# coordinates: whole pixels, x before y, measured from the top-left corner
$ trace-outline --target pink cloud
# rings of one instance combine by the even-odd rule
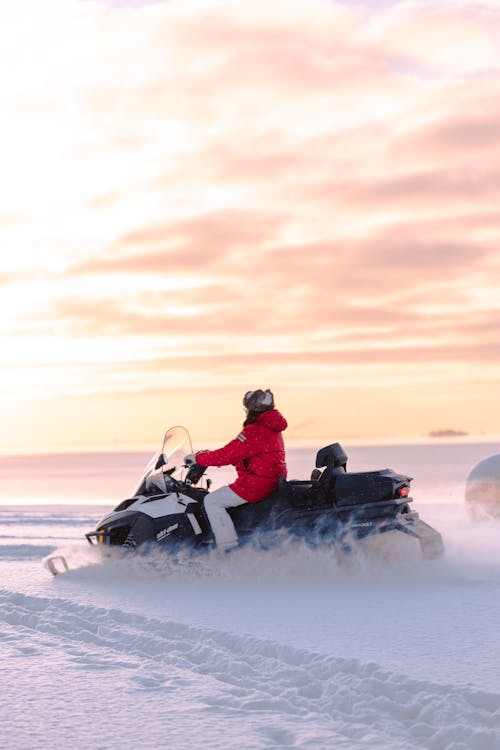
[[[220,4],[208,0],[194,12],[186,1],[110,10],[100,3],[68,3],[62,17],[28,0],[22,6],[32,20],[25,49],[46,49],[43,59],[22,55],[11,29],[28,28],[16,3],[8,10],[14,20],[0,31],[3,67],[15,72],[7,92],[9,117],[1,155],[7,181],[5,217],[0,223],[3,247],[9,250],[9,264],[0,270],[0,283],[6,291],[3,320],[12,343],[21,338],[23,356],[45,335],[62,348],[77,344],[86,362],[94,362],[94,389],[123,374],[124,387],[141,382],[168,372],[175,381],[209,380],[214,370],[234,384],[260,369],[286,385],[291,370],[304,389],[318,374],[375,366],[388,383],[398,367],[409,377],[422,364],[439,379],[441,366],[452,384],[470,375],[493,379],[498,358],[497,333],[500,323],[499,206],[500,123],[497,41],[499,13],[492,3],[389,3],[379,8],[312,0]],[[119,368],[98,365],[109,344]],[[26,112],[37,126],[26,131]]]

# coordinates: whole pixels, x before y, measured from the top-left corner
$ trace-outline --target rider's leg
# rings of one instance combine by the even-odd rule
[[[235,546],[238,542],[236,531],[233,522],[226,510],[227,508],[236,507],[245,503],[245,501],[226,485],[206,495],[204,503],[207,515],[218,547],[223,548],[229,548]]]

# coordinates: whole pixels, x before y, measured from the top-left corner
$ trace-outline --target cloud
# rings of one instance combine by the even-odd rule
[[[82,368],[77,387],[108,392],[115,377],[123,388],[173,383],[193,389],[198,379],[213,383],[213,371],[230,388],[260,371],[299,391],[332,373],[364,382],[410,383],[412,371],[420,381],[456,384],[497,375],[500,284],[499,254],[500,62],[496,48],[500,17],[496,3],[429,1],[372,5],[311,0],[235,3],[220,0],[122,3],[57,0],[43,8],[34,0],[20,0],[9,8],[0,32],[0,69],[14,71],[6,80],[0,150],[2,195],[0,293],[3,331],[8,339],[9,367],[61,367]],[[55,372],[54,381],[63,392],[66,386]],[[16,377],[3,392],[14,393]]]
[[[203,215],[197,215],[181,221],[165,221],[158,224],[134,230],[117,240],[120,246],[144,246],[161,244],[167,241],[190,247],[198,247],[200,254],[204,253],[207,260],[219,250],[223,252],[232,247],[243,247],[250,249],[272,239],[277,229],[286,221],[287,217],[271,212],[239,209],[235,210],[226,210]],[[208,242],[209,252],[203,249]]]

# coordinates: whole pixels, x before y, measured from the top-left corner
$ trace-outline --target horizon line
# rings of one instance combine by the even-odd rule
[[[301,439],[292,438],[285,441],[285,448],[295,450],[313,448],[319,449],[324,446],[338,442],[345,445],[373,447],[387,445],[403,446],[408,445],[430,445],[488,443],[500,442],[500,433],[464,433],[455,434],[434,435],[430,434],[406,436],[397,435],[387,436],[344,436],[336,440],[330,437],[307,438]],[[57,445],[51,448],[32,448],[27,450],[20,447],[1,449],[0,457],[25,456],[47,456],[73,454],[145,453],[154,454],[160,447],[160,440],[156,446],[148,442],[135,443],[87,444],[72,446]],[[206,450],[213,450],[221,446],[221,441],[216,442],[212,441]]]

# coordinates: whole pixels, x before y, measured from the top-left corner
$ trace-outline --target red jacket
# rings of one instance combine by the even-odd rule
[[[280,475],[287,476],[284,442],[281,432],[287,428],[287,422],[278,410],[274,409],[263,412],[259,415],[256,422],[245,426],[240,434],[233,440],[218,450],[197,452],[196,462],[203,466],[217,466],[234,465],[238,475],[237,480],[228,486],[243,499],[251,503],[257,502],[271,493],[278,485]]]

